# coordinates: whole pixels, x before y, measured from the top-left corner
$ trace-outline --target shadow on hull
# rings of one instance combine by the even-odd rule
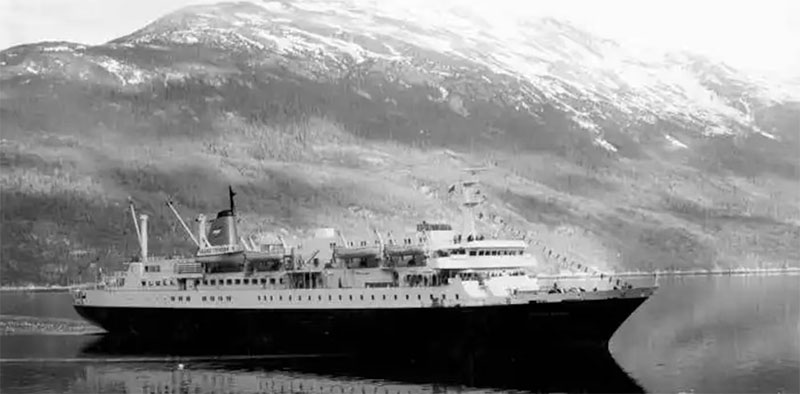
[[[83,348],[80,356],[95,359],[129,357],[133,360],[155,360],[170,361],[170,365],[185,364],[187,370],[197,371],[211,368],[214,372],[234,376],[256,373],[268,377],[276,371],[347,380],[348,384],[358,386],[366,380],[372,382],[379,380],[389,385],[412,386],[432,386],[439,389],[470,387],[482,389],[517,390],[540,392],[643,392],[642,388],[619,367],[604,345],[581,345],[561,343],[557,345],[519,351],[480,349],[458,352],[443,352],[434,345],[419,346],[414,348],[397,347],[390,337],[373,344],[372,351],[360,350],[346,353],[308,353],[309,348],[268,344],[232,345],[227,342],[223,344],[162,341],[124,335],[103,335]],[[354,392],[362,392],[357,386]]]

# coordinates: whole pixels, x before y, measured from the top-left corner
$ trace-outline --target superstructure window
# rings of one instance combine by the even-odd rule
[[[235,285],[239,285],[241,284],[241,280],[239,279],[235,279]]]
[[[210,296],[209,298],[211,302],[215,301],[215,296]]]
[[[274,285],[276,283],[275,278],[270,278],[270,284]]]
[[[191,297],[189,296],[187,296],[186,299],[187,302],[191,301]]]
[[[265,284],[267,283],[267,279],[265,278],[261,278],[260,281],[261,284]]]
[[[244,285],[249,285],[249,279],[244,279],[243,282]]]
[[[231,296],[226,296],[226,301],[231,301],[232,297],[231,299]]]
[[[173,301],[175,301],[175,297],[173,296],[171,296],[171,301],[175,302]]]
[[[206,296],[202,296],[201,300],[204,302],[207,301],[207,297]]]
[[[469,253],[470,256],[476,256],[477,254],[478,253],[474,250],[470,250]]]
[[[183,301],[183,297],[182,296],[178,296],[178,301]]]
[[[228,285],[231,285],[232,284],[232,280],[231,279],[227,279],[225,283]]]

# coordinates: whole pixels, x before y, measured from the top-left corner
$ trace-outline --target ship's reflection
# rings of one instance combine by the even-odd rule
[[[386,350],[377,353],[353,355],[333,354],[289,354],[286,349],[249,346],[245,348],[226,346],[147,343],[126,338],[102,336],[83,348],[81,356],[98,360],[85,367],[85,375],[80,379],[87,392],[168,393],[265,393],[274,392],[355,393],[483,392],[498,390],[512,390],[542,392],[643,392],[642,388],[618,366],[605,348],[551,348],[525,355],[480,353],[439,356],[430,352],[391,351],[392,343],[390,339],[374,345]]]

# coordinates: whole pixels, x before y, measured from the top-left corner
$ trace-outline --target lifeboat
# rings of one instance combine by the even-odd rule
[[[375,257],[379,257],[381,253],[381,249],[380,245],[370,245],[362,241],[361,245],[350,245],[344,246],[338,245],[334,247],[334,256],[347,259],[354,258]]]

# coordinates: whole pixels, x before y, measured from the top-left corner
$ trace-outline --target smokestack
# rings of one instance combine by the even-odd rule
[[[148,217],[145,213],[139,216],[141,221],[140,227],[141,241],[140,239],[141,245],[140,244],[141,253],[141,258],[143,262],[147,262],[148,250],[148,238],[147,225]]]
[[[198,223],[198,237],[199,243],[200,248],[204,248],[208,246],[207,233],[206,227],[207,219],[204,214],[200,214],[197,219]]]

